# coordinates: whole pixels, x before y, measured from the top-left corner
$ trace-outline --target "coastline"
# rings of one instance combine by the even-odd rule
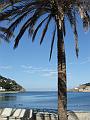
[[[21,93],[25,92],[29,92],[27,91],[0,91],[0,95],[2,93],[17,93],[21,92]],[[82,93],[86,92],[84,93],[89,93],[90,91],[79,91],[71,90],[67,90],[67,92],[73,92]],[[39,92],[44,92],[42,91],[41,91]],[[31,92],[33,92],[32,90]],[[35,90],[34,92],[36,92]],[[55,92],[57,92],[56,90]]]
[[[2,93],[18,93],[23,91],[0,91],[0,95]]]
[[[66,92],[72,92],[83,93],[90,93],[90,91],[73,91],[69,90]]]

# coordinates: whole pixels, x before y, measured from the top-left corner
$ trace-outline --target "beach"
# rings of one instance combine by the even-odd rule
[[[41,111],[41,112],[37,110],[37,111],[30,109],[22,109],[18,108],[20,109],[12,108],[2,108],[4,109],[0,109],[0,120],[58,120],[58,116],[57,113],[51,112],[45,112]],[[90,120],[90,112],[82,112],[76,111],[78,112],[73,111],[69,111],[67,112],[68,118],[68,120]]]

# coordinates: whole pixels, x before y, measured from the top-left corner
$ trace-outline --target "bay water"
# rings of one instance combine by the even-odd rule
[[[58,104],[57,92],[55,91],[46,91],[42,92],[38,91],[29,91],[25,92],[11,93],[0,93],[0,108],[10,107],[15,108],[20,108],[35,109],[40,109],[55,110],[57,111],[57,105],[58,107],[57,102]],[[68,92],[67,102],[68,110],[81,111],[90,111],[90,93],[84,92],[86,93],[82,92]]]

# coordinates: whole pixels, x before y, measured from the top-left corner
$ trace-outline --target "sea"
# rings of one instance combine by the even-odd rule
[[[29,91],[25,92],[11,93],[0,93],[0,108],[10,107],[13,108],[18,108],[35,109],[45,110],[52,111],[57,111],[57,105],[58,107],[57,102],[58,104],[57,92],[55,91],[46,91],[42,92],[38,91]],[[67,108],[68,110],[77,111],[90,111],[90,92],[68,92],[67,95],[68,96],[67,99]]]

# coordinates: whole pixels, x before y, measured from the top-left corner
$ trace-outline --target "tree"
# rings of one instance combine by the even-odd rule
[[[58,119],[61,120],[67,120],[67,96],[66,77],[66,62],[65,53],[64,42],[64,38],[66,34],[65,23],[67,19],[70,23],[74,34],[75,40],[75,44],[76,54],[78,58],[78,51],[79,53],[78,44],[78,39],[77,26],[77,22],[76,18],[79,14],[83,23],[83,26],[85,30],[88,30],[90,23],[89,13],[90,11],[90,6],[86,3],[89,3],[87,1],[79,0],[36,0],[25,0],[27,1],[21,0],[23,1],[19,1],[18,4],[13,3],[13,8],[9,7],[5,9],[4,10],[0,15],[0,21],[9,20],[11,24],[10,26],[3,31],[2,30],[0,31],[4,32],[6,38],[9,39],[12,37],[16,28],[21,22],[24,18],[23,24],[21,27],[19,32],[18,35],[16,35],[14,47],[15,48],[17,47],[21,38],[24,34],[26,30],[28,30],[30,35],[31,37],[32,35],[32,42],[34,41],[39,29],[44,25],[40,41],[40,45],[41,45],[43,41],[47,31],[50,23],[53,22],[54,28],[53,27],[53,32],[51,42],[50,59],[48,60],[51,60],[52,52],[55,39],[55,35],[57,34],[57,50],[58,68]]]

